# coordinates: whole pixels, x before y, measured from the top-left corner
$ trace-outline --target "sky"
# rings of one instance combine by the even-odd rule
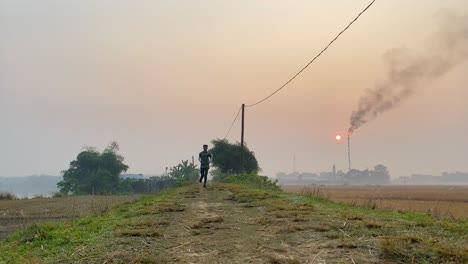
[[[205,143],[225,136],[241,104],[253,104],[277,89],[308,62],[371,1],[366,0],[304,1],[239,0],[235,1],[182,0],[178,1],[0,0],[0,176],[17,176],[40,174],[59,175],[86,145],[102,150],[115,139],[131,173],[160,175],[166,168],[197,156]],[[346,137],[352,112],[356,110],[361,97],[389,78],[389,65],[395,63],[392,51],[400,51],[396,66],[410,65],[411,58],[438,58],[437,52],[449,53],[457,61],[435,77],[419,76],[411,95],[355,130],[351,138],[351,159],[353,168],[364,169],[383,163],[394,178],[415,173],[439,175],[443,172],[468,171],[468,86],[466,50],[461,50],[461,55],[452,51],[457,49],[435,47],[446,38],[439,32],[441,23],[448,27],[467,28],[468,0],[407,0],[378,1],[317,60],[285,88],[263,103],[245,110],[245,141],[256,156],[264,174],[273,178],[277,172],[313,172],[330,171],[333,165],[347,172],[348,164],[346,140],[335,141],[336,133]],[[240,123],[238,119],[227,139],[231,142],[240,141]],[[446,17],[461,17],[466,19],[450,20]]]

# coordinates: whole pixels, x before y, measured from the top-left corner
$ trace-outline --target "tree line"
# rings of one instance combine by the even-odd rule
[[[129,166],[124,163],[124,157],[118,153],[119,147],[118,142],[112,142],[101,152],[97,151],[96,148],[89,147],[80,152],[77,156],[75,160],[71,161],[68,169],[62,171],[63,179],[57,185],[61,194],[66,195],[102,195],[158,192],[167,188],[188,185],[196,182],[199,178],[200,172],[196,165],[187,160],[183,160],[178,164],[169,168],[169,172],[165,175],[159,176],[154,176],[147,179],[134,179],[130,178],[124,179],[119,176],[128,170]],[[260,170],[255,154],[249,150],[247,146],[241,147],[239,143],[232,144],[225,140],[216,139],[211,141],[213,147],[209,150],[213,155],[212,164],[214,168],[211,173],[218,179],[223,179],[227,177],[226,175],[241,174],[244,172],[255,174]],[[240,161],[242,154],[244,157],[244,162],[243,167]]]

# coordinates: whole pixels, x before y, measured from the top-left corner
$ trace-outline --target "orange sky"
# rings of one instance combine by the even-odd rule
[[[370,2],[358,0],[324,1],[138,1],[15,1],[0,0],[0,119],[2,123],[0,134],[0,175],[13,176],[44,173],[58,175],[86,144],[103,149],[112,140],[118,141],[131,173],[160,174],[166,166],[171,166],[198,153],[202,144],[224,136],[240,105],[253,103],[275,90],[310,60],[360,11]],[[287,87],[269,100],[246,111],[246,141],[257,157],[265,173],[272,177],[278,171],[291,172],[294,155],[298,171],[318,172],[331,169],[334,163],[338,169],[347,170],[346,142],[337,143],[334,138],[337,133],[346,134],[350,116],[364,92],[384,79],[386,68],[381,55],[391,48],[406,48],[418,54],[428,52],[440,12],[454,12],[460,15],[467,14],[468,2],[460,0],[421,0],[378,1],[321,57]],[[466,160],[468,156],[468,108],[465,104],[468,63],[462,62],[442,77],[430,82],[399,106],[365,125],[355,132],[352,139],[353,168],[363,169],[381,163],[388,167],[393,177],[415,173],[440,173],[444,171],[468,171]],[[227,139],[240,141],[239,122]]]

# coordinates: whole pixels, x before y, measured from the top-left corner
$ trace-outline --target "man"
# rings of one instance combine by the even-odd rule
[[[212,158],[212,154],[208,152],[208,145],[204,144],[206,145],[203,145],[203,151],[199,153],[200,170],[201,176],[199,182],[201,183],[204,178],[204,182],[203,187],[206,188],[206,184],[209,167],[209,165],[211,162]]]

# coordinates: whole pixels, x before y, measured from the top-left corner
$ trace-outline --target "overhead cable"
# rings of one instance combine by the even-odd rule
[[[226,135],[223,139],[223,140],[226,139],[230,132],[233,126],[239,115],[242,108],[243,107],[240,107],[233,121],[232,122],[232,123],[227,133],[226,134]]]
[[[247,105],[244,107],[251,107],[259,104],[263,102],[268,99],[281,90],[285,87],[299,75],[311,64],[325,52],[340,36],[343,33],[356,21],[357,21],[360,16],[371,7],[376,0],[372,0],[350,23],[341,31],[339,32],[337,36],[332,39],[325,47],[324,49],[323,49],[310,61],[298,72],[280,87],[276,90],[264,98],[252,104]]]

